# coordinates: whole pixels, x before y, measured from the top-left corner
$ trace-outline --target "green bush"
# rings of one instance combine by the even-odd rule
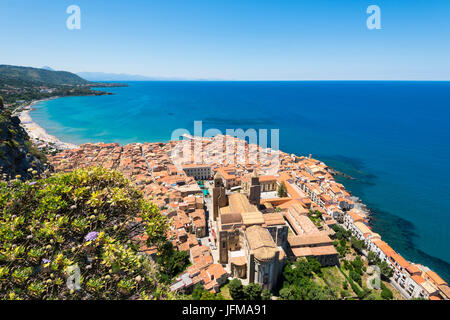
[[[250,284],[244,287],[244,294],[246,299],[249,300],[262,300],[262,286],[256,283],[250,283]]]
[[[0,183],[0,299],[145,299],[171,297],[166,287],[158,282],[158,266],[140,252],[139,243],[131,240],[137,235],[144,233],[148,236],[147,246],[154,245],[161,249],[167,242],[165,235],[168,228],[167,219],[161,214],[156,206],[144,200],[141,193],[125,178],[119,173],[101,168],[93,168],[54,175],[48,178],[32,182],[13,181]],[[76,265],[81,271],[80,290],[70,290],[66,284],[69,269]],[[141,218],[140,224],[135,220]]]
[[[278,197],[283,198],[283,197],[287,197],[287,192],[286,187],[283,181],[278,187],[277,192]]]
[[[384,285],[384,283],[381,283],[382,292],[381,293],[381,298],[385,300],[389,300],[393,299],[393,294],[391,290]]]
[[[314,273],[318,274],[322,274],[322,271],[317,271],[317,260],[313,259],[300,259],[293,263],[288,262],[283,271],[284,282],[283,287],[279,292],[280,298],[284,300],[332,300],[337,299],[336,294],[329,288],[327,286],[323,287],[315,283],[313,280]]]
[[[272,293],[268,290],[263,290],[262,295],[262,300],[271,300],[272,296]]]
[[[362,286],[362,279],[360,275],[356,271],[352,270],[349,274],[351,279],[357,283],[361,286]]]
[[[228,286],[230,294],[233,300],[242,300],[245,298],[244,289],[242,283],[239,279],[235,278],[236,279],[231,280]]]

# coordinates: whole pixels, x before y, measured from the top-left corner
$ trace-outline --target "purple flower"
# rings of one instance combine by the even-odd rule
[[[43,259],[42,262],[43,264],[47,264],[51,262],[51,260],[47,259]]]
[[[38,182],[34,181],[27,184],[30,186],[32,186],[36,184]]]
[[[99,234],[98,232],[94,231],[89,233],[85,236],[85,240],[86,242],[88,241],[92,241],[96,240]]]

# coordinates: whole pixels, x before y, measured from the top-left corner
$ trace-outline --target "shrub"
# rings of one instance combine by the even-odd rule
[[[277,192],[278,197],[283,198],[283,197],[287,197],[287,192],[286,187],[283,181],[278,187]]]
[[[382,299],[386,300],[390,300],[393,299],[393,294],[391,290],[384,285],[384,283],[381,283],[381,286],[382,290],[381,295]]]
[[[262,295],[262,300],[271,300],[272,296],[272,293],[268,290],[263,290]]]
[[[249,300],[262,300],[262,286],[256,283],[250,283],[250,284],[244,287],[244,294],[246,299]]]
[[[361,277],[356,271],[352,270],[349,275],[350,275],[350,278],[361,286],[362,286],[362,281]]]
[[[244,289],[242,283],[239,279],[236,278],[231,281],[230,282],[228,286],[231,297],[235,300],[243,300],[245,296],[244,293]]]
[[[156,206],[144,200],[141,193],[125,178],[120,173],[100,168],[94,168],[53,175],[48,178],[32,182],[23,182],[15,180],[8,183],[0,181],[0,271],[0,299],[142,299],[171,297],[165,286],[158,283],[158,268],[153,262],[140,252],[140,242],[132,240],[138,235],[144,234],[148,237],[147,244],[162,248],[167,242],[165,235],[168,228],[167,220],[160,213]],[[72,290],[67,287],[66,282],[70,269],[75,266],[81,271],[80,290]]]

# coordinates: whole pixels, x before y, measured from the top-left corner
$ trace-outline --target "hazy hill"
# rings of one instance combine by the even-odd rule
[[[6,81],[23,82],[31,82],[36,84],[49,85],[80,85],[90,83],[88,81],[75,74],[69,72],[63,71],[54,71],[43,69],[28,67],[15,66],[7,65],[0,65],[0,80]]]
[[[90,81],[168,81],[185,80],[180,78],[156,77],[149,77],[140,75],[124,74],[123,73],[119,74],[112,73],[94,72],[80,72],[76,74],[81,77]]]

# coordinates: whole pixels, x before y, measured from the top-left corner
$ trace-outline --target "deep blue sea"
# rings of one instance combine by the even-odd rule
[[[329,165],[352,176],[357,180],[340,179],[352,193],[361,198],[374,212],[372,223],[373,230],[407,259],[427,265],[450,281],[450,82],[359,82],[319,81],[315,82],[129,82],[129,87],[106,89],[115,95],[109,96],[63,98],[39,103],[31,114],[32,118],[49,132],[64,141],[80,144],[86,142],[117,142],[122,143],[168,141],[174,129],[185,128],[193,132],[193,121],[202,119],[204,129],[215,128],[222,130],[240,128],[280,128],[280,150],[299,155],[312,155]]]

